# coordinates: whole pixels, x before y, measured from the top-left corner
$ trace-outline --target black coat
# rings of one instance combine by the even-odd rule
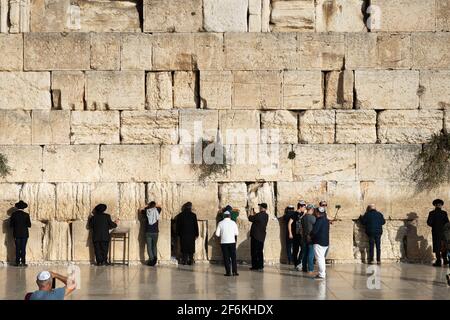
[[[29,233],[28,228],[32,227],[31,226],[31,223],[29,214],[21,210],[17,210],[12,213],[12,214],[10,218],[10,226],[13,230],[13,237],[16,238],[27,238],[29,237]]]
[[[433,252],[439,252],[441,249],[441,242],[443,239],[443,235],[444,225],[450,221],[448,217],[447,212],[439,209],[435,209],[429,213],[427,221],[428,226],[432,227],[433,250]]]
[[[113,222],[110,215],[106,213],[97,213],[90,217],[88,223],[88,227],[93,231],[92,238],[93,242],[104,241],[110,241],[110,235],[109,230],[117,227],[117,224]]]
[[[381,235],[383,231],[383,227],[381,227],[385,224],[385,220],[384,217],[382,213],[376,210],[372,210],[368,211],[363,215],[361,219],[361,223],[365,226],[366,233],[368,236],[372,236]]]
[[[176,233],[180,238],[181,252],[187,254],[191,254],[195,253],[195,241],[199,234],[198,222],[197,219],[196,214],[190,211],[184,211],[179,214],[176,219]]]
[[[252,224],[250,232],[250,236],[261,242],[265,242],[266,233],[266,229],[268,222],[268,214],[265,212],[260,212],[252,216],[251,214],[248,218],[248,220],[253,223]]]
[[[322,217],[317,218],[312,230],[310,234],[312,241],[313,244],[317,244],[324,247],[329,246],[329,220],[324,216],[320,216]]]

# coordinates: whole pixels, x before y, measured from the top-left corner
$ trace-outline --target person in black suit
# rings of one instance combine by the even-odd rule
[[[181,249],[182,257],[181,264],[186,265],[184,264],[192,265],[194,262],[195,245],[195,241],[199,235],[199,231],[197,218],[196,214],[192,212],[192,203],[187,201],[182,207],[182,212],[177,216],[176,221],[176,233],[180,240]]]
[[[29,214],[23,211],[23,210],[29,206],[22,200],[15,204],[15,210],[12,214],[10,218],[10,226],[13,230],[13,236],[15,240],[16,254],[16,266],[27,266],[26,261],[26,247],[27,241],[29,237],[29,233],[28,228],[32,227]]]
[[[444,262],[444,265],[448,265],[447,252],[446,248],[443,245],[443,241],[444,225],[449,222],[449,219],[446,211],[442,210],[443,204],[444,206],[444,201],[440,199],[435,199],[432,203],[435,208],[434,210],[430,212],[427,221],[427,223],[432,229],[433,253],[434,252],[436,256],[436,262],[432,265],[439,267],[442,265],[442,258]]]
[[[119,220],[113,222],[110,215],[105,212],[108,207],[104,204],[100,204],[95,207],[93,211],[93,215],[89,218],[88,225],[89,228],[92,229],[92,237],[96,259],[97,265],[100,266],[105,265],[109,265],[107,259],[110,239],[111,239],[109,231],[117,227]]]
[[[251,254],[252,266],[250,270],[258,271],[262,271],[264,267],[264,258],[263,254],[265,237],[266,237],[266,229],[268,221],[267,207],[268,207],[266,203],[262,203],[258,205],[260,212],[257,213],[253,210],[252,214],[248,215],[248,219],[252,224],[250,232],[251,242]]]
[[[374,257],[374,247],[376,247],[376,254],[377,264],[381,264],[381,238],[383,231],[383,225],[385,224],[385,220],[383,214],[376,210],[375,204],[369,204],[364,215],[361,218],[361,222],[365,227],[365,231],[369,239],[369,254],[368,263],[373,265]]]

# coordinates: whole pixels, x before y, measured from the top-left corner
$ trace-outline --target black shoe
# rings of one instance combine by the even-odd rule
[[[233,276],[239,276],[239,273],[235,272],[237,273],[233,273]]]
[[[441,267],[442,263],[441,265],[441,261],[435,261],[437,262],[433,263],[433,266],[437,267]]]
[[[14,266],[17,267],[21,267],[21,263],[15,263]]]
[[[231,274],[226,273],[226,274],[223,275],[226,276],[228,277],[233,275]]]
[[[381,265],[381,261],[378,260],[377,263],[379,265]]]
[[[450,274],[447,274],[446,277],[448,286],[450,286]]]
[[[249,269],[249,270],[254,271],[258,270],[258,268],[252,267],[250,268]]]
[[[99,262],[98,261],[97,266],[104,266],[104,263],[103,262]]]

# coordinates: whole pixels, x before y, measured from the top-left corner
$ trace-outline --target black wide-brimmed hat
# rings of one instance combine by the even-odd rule
[[[22,210],[20,209],[24,209],[28,207],[27,203],[25,203],[25,202],[21,200],[15,204],[15,206],[16,208]]]
[[[105,204],[98,204],[94,209],[94,211],[98,213],[102,213],[106,211],[107,207],[107,205]]]
[[[444,201],[440,199],[435,199],[432,203],[433,206],[435,206],[439,204],[444,205]]]

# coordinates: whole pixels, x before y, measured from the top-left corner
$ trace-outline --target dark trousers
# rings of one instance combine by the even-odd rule
[[[443,251],[439,251],[435,253],[437,262],[441,262],[441,258],[443,258],[444,264],[447,264],[448,262],[447,254],[447,250]]]
[[[368,235],[369,239],[369,257],[368,261],[371,262],[374,260],[374,246],[376,246],[376,253],[377,261],[381,261],[381,243],[380,245],[381,240],[381,236],[380,234],[376,234],[374,235]]]
[[[19,263],[25,264],[26,262],[26,246],[28,238],[15,238],[16,256],[16,264],[20,264]]]
[[[236,250],[236,243],[228,243],[226,244],[221,244],[222,251],[223,255],[225,270],[226,270],[226,274],[231,274],[231,270],[233,274],[237,274]]]
[[[194,263],[194,254],[192,253],[186,253],[182,252],[182,264],[186,264],[190,265]]]
[[[147,232],[146,234],[147,250],[149,257],[150,261],[156,261],[157,257],[157,249],[158,233],[151,233]]]
[[[288,265],[289,263],[290,265],[293,260],[292,249],[293,251],[293,239],[289,239],[288,235],[286,238],[286,252],[288,261]]]
[[[253,237],[251,237],[251,252],[252,268],[255,269],[263,269],[264,267],[264,255],[263,257],[264,242],[258,240]]]
[[[293,239],[293,256],[294,266],[298,266],[302,261],[302,249],[301,245],[302,241],[301,236],[297,235],[295,235]]]
[[[109,245],[109,241],[95,241],[94,244],[94,249],[97,263],[106,263],[107,261]]]

